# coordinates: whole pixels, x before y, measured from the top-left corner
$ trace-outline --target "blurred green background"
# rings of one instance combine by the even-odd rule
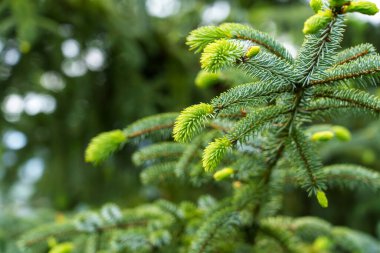
[[[302,42],[303,37],[301,32],[304,20],[313,14],[306,1],[266,0],[207,1],[181,0],[1,0],[0,5],[0,94],[1,98],[0,199],[0,253],[6,242],[27,227],[49,219],[57,212],[75,211],[98,206],[107,202],[115,202],[123,206],[133,206],[162,196],[171,200],[190,199],[199,193],[186,188],[173,190],[173,186],[167,185],[160,189],[152,186],[142,187],[139,180],[139,169],[132,165],[130,157],[135,147],[127,146],[112,159],[103,165],[96,168],[84,163],[83,154],[86,146],[91,138],[100,132],[121,128],[142,117],[161,112],[177,111],[196,102],[208,100],[228,87],[222,85],[206,90],[199,89],[193,84],[199,69],[199,57],[189,52],[184,40],[190,31],[198,26],[232,22],[248,23],[256,28],[270,33],[286,45],[295,55]],[[379,233],[380,207],[377,194],[370,192],[343,192],[333,188],[328,193],[332,207],[323,211],[307,198],[304,192],[289,192],[284,205],[283,214],[295,215],[318,215],[337,225],[345,225],[375,234]],[[348,126],[355,134],[350,144],[331,143],[320,148],[325,163],[346,162],[361,164],[380,171],[380,123],[369,119],[343,118],[333,122]],[[350,16],[343,48],[367,41],[380,50],[380,16],[364,20],[356,16]],[[4,230],[10,224],[17,224],[10,233]],[[210,188],[208,193],[213,194],[214,188]]]

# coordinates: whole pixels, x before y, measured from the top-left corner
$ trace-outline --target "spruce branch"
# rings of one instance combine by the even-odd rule
[[[164,161],[176,159],[180,155],[184,152],[186,146],[185,144],[169,142],[162,142],[160,143],[154,144],[143,148],[133,154],[132,159],[135,165],[140,166],[146,163],[150,163],[160,161]]]
[[[51,224],[39,227],[23,235],[19,240],[18,244],[20,248],[25,249],[32,247],[36,247],[40,244],[43,244],[47,246],[47,238],[52,237],[59,239],[64,239],[68,237],[78,233],[73,223],[68,223],[66,224],[55,224],[51,225]]]
[[[193,30],[187,38],[187,42],[186,43],[190,48],[190,50],[194,51],[197,53],[202,52],[207,45],[217,40],[225,38],[229,38],[230,36],[226,30],[219,28],[221,27],[211,26],[204,26],[194,30]]]
[[[236,87],[232,88],[225,92],[224,92],[217,97],[212,100],[211,103],[215,109],[215,110],[219,111],[227,108],[234,105],[246,105],[253,106],[262,104],[263,99],[276,97],[284,93],[291,91],[292,87],[287,84],[278,83],[274,82],[259,82],[255,83],[252,83],[240,85]]]
[[[235,226],[239,225],[239,221],[237,213],[230,209],[226,208],[216,212],[200,227],[195,236],[195,239],[191,242],[189,253],[209,253],[217,251],[217,240],[223,240],[223,237],[230,236]]]
[[[376,96],[370,94],[364,91],[353,89],[336,89],[328,87],[321,87],[313,90],[313,97],[319,99],[310,105],[311,108],[318,108],[318,105],[325,106],[329,108],[340,108],[351,107],[357,110],[367,111],[375,115],[379,115],[380,111],[380,99]]]
[[[291,137],[288,144],[288,148],[291,152],[292,157],[291,161],[297,169],[298,177],[301,187],[305,188],[310,194],[317,194],[318,191],[325,188],[325,181],[324,176],[321,170],[322,166],[321,162],[316,158],[315,153],[310,143],[307,139],[305,135],[298,129],[293,129]],[[293,158],[296,157],[296,159]]]
[[[247,116],[248,112],[256,109],[253,105],[253,107],[247,107],[244,109],[243,110],[242,106],[234,105],[236,106],[231,106],[230,108],[222,110],[222,112],[219,112],[217,116],[218,116],[218,118],[224,120],[222,119],[235,120],[239,120]],[[229,128],[225,128],[223,132],[227,132]],[[261,102],[264,103],[263,99]]]
[[[291,224],[291,228],[294,232],[295,236],[304,240],[309,241],[313,241],[319,237],[322,236],[326,236],[330,237],[333,226],[326,221],[320,218],[314,217],[301,217],[293,220]]]
[[[284,83],[284,85],[294,82],[293,77],[293,66],[286,61],[279,58],[269,53],[264,52],[260,52],[257,56],[246,59],[243,59],[239,67],[243,69],[247,73],[251,76],[258,79],[263,82],[276,82],[277,84]]]
[[[374,55],[376,54],[376,50],[374,46],[368,43],[364,43],[366,44],[362,44],[355,46],[351,47],[340,52],[334,57],[334,61],[333,66],[335,66],[342,65],[355,60],[364,56],[370,55]]]
[[[267,34],[260,31],[256,30],[251,27],[247,25],[238,24],[232,23],[226,23],[217,27],[215,26],[209,26],[201,27],[191,32],[187,39],[187,43],[190,47],[190,50],[194,51],[198,53],[204,50],[207,45],[219,39],[233,39],[252,43],[263,47],[270,52],[278,57],[286,60],[292,63],[293,59],[290,53],[279,43],[273,38]]]
[[[171,133],[175,120],[179,114],[177,113],[163,113],[155,115],[146,117],[135,122],[126,127],[124,131],[128,138],[132,141],[139,141],[143,139],[149,138],[158,139],[165,139],[172,134]]]
[[[376,252],[380,250],[380,244],[378,241],[374,241],[371,237],[364,233],[359,231],[355,231],[342,227],[337,227],[332,230],[332,235],[331,235],[333,239],[336,243],[337,247],[342,248],[343,251],[354,252]]]
[[[195,159],[199,160],[201,156],[202,147],[206,144],[208,144],[211,140],[220,135],[218,131],[210,131],[209,133],[205,135],[201,135],[197,137],[188,145],[187,146],[185,150],[179,158],[177,163],[176,166],[175,172],[177,177],[184,178],[190,172],[191,168],[191,164]]]
[[[350,164],[334,164],[323,168],[324,173],[326,176],[326,180],[329,186],[336,187],[342,187],[354,190],[359,189],[368,188],[372,190],[376,191],[380,190],[380,173],[376,171],[368,169],[362,166]]]
[[[287,107],[273,106],[269,106],[253,112],[249,114],[244,118],[236,123],[235,127],[231,131],[228,136],[232,143],[240,142],[244,142],[251,136],[259,129],[274,120],[278,122],[284,122],[283,116],[290,113],[292,111]]]
[[[234,67],[240,68],[245,73],[253,78],[256,78],[264,82],[271,81],[279,83],[283,82],[287,84],[292,82],[292,71],[293,73],[292,65],[286,61],[264,51],[260,51],[259,47],[253,45],[248,42],[244,42],[237,40],[220,39],[207,45],[204,49],[201,56],[201,68],[210,72],[216,72],[227,68]]]
[[[344,27],[344,15],[338,15],[334,16],[325,29],[321,30],[318,34],[310,34],[305,36],[305,39],[295,63],[295,68],[298,75],[298,81],[303,87],[308,86],[311,77],[317,69],[325,69],[332,65],[334,61],[332,55],[339,49],[341,41],[343,37]]]
[[[267,218],[263,220],[259,223],[259,228],[260,232],[276,241],[280,245],[284,252],[291,253],[302,253],[300,242],[293,235],[286,226],[281,226],[285,223],[288,223],[284,218],[280,217],[270,217],[272,218]]]
[[[140,174],[140,178],[142,183],[146,185],[154,185],[164,181],[172,179],[173,180],[177,180],[175,171],[176,167],[176,162],[170,161],[172,162],[164,162],[152,165],[145,168]]]
[[[330,69],[326,71],[322,74],[317,75],[313,77],[310,83],[311,86],[326,84],[330,85],[336,83],[346,83],[350,81],[357,83],[363,86],[367,86],[369,84],[373,85],[377,85],[380,75],[380,55],[367,55],[362,57],[361,57]]]
[[[228,29],[230,30],[232,38],[240,40],[249,41],[255,44],[262,46],[269,52],[280,58],[293,63],[293,58],[289,52],[279,43],[273,38],[267,34],[263,32],[254,29],[249,26],[245,25],[229,23],[221,24],[221,28]]]
[[[317,119],[321,117],[330,117],[335,115],[339,115],[347,112],[353,114],[351,113],[356,113],[358,112],[357,108],[351,104],[347,103],[337,103],[332,101],[320,100],[316,100],[318,101],[314,101],[304,108],[300,110],[307,114],[307,113],[311,113],[312,114],[314,119]],[[362,110],[358,110],[361,112],[362,112]]]
[[[67,239],[81,234],[85,234],[90,231],[79,229],[75,222],[67,222],[62,224],[49,224],[35,229],[25,234],[20,238],[18,243],[21,248],[25,249],[33,247],[37,247],[42,244],[47,246],[47,239],[53,237],[60,240]],[[144,227],[147,225],[148,221],[146,217],[130,217],[124,216],[123,221],[118,223],[106,223],[96,228],[96,233],[100,232],[104,232],[116,230],[121,229],[126,229],[136,227]]]

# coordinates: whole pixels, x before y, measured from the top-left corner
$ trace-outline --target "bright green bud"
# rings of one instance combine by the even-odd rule
[[[234,181],[232,185],[234,189],[238,189],[241,188],[243,184],[239,181]]]
[[[260,51],[260,47],[258,46],[253,46],[249,48],[245,55],[245,57],[250,58],[251,58],[257,55]]]
[[[235,65],[237,60],[244,56],[244,47],[237,43],[230,40],[221,39],[209,44],[205,47],[200,60],[202,69],[211,72],[216,72],[222,69]]]
[[[365,164],[370,165],[374,163],[375,163],[376,159],[376,154],[373,150],[369,149],[365,149],[362,154],[361,157],[362,162]]]
[[[310,6],[313,10],[316,13],[322,9],[323,4],[322,0],[311,0],[309,4],[310,4]]]
[[[333,15],[331,10],[326,10],[324,11],[318,11],[318,13],[312,16],[308,19],[305,21],[304,26],[303,33],[306,34],[312,34],[317,32],[321,29],[325,28],[327,25],[332,19]]]
[[[212,142],[205,148],[202,159],[202,164],[205,170],[205,171],[210,172],[214,171],[214,170],[218,165],[221,161],[228,150],[232,147],[232,143],[230,141],[227,137],[217,138],[214,142]]]
[[[328,206],[328,200],[325,193],[323,191],[319,190],[317,192],[317,197],[318,203],[322,206],[320,207],[327,208]]]
[[[220,181],[234,174],[234,169],[230,168],[226,168],[222,169],[216,172],[213,176],[213,177],[216,181]]]
[[[330,249],[332,245],[332,243],[328,237],[324,236],[320,236],[315,240],[313,244],[313,248],[315,251],[316,252],[321,252]]]
[[[376,4],[371,2],[365,1],[354,1],[356,2],[351,2],[350,5],[345,6],[344,8],[344,12],[357,12],[368,15],[374,15],[379,12],[379,10],[376,5]]]
[[[332,129],[334,131],[335,135],[338,140],[344,141],[346,142],[351,140],[351,135],[350,131],[346,128],[342,126],[333,126]]]
[[[29,52],[31,48],[31,46],[30,42],[24,40],[23,42],[22,40],[19,46],[20,51],[25,54]]]
[[[71,243],[62,243],[60,244],[59,244],[50,249],[49,253],[69,253],[73,252],[74,248],[74,245]]]
[[[349,4],[351,0],[329,0],[330,6],[331,8],[335,8],[339,7],[337,8],[341,7],[346,4]]]
[[[92,163],[96,165],[104,161],[112,154],[116,151],[120,149],[127,140],[127,138],[123,131],[119,130],[112,130],[114,131],[105,132],[100,134],[92,139],[85,152],[85,161]]]
[[[315,133],[311,136],[311,140],[317,142],[323,142],[331,140],[334,136],[334,133],[331,131],[320,131]]]
[[[221,81],[221,74],[219,73],[212,73],[205,71],[201,70],[198,74],[195,80],[195,82],[196,86],[203,89],[203,88],[207,88],[213,86]]]
[[[205,121],[210,117],[213,111],[213,106],[209,104],[201,103],[196,105],[190,106],[183,110],[177,118],[174,125],[173,134],[174,140],[178,142],[189,142],[195,135],[199,133],[204,126]]]
[[[57,240],[53,237],[49,237],[47,240],[47,245],[48,243],[49,248],[52,248],[58,244]]]

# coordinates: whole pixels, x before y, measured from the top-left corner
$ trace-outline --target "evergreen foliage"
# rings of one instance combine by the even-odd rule
[[[212,106],[208,104],[200,103],[202,104],[192,106],[185,109],[179,116],[174,127],[173,131],[173,135],[175,140],[181,142],[187,142],[192,139],[194,135],[196,135],[200,131],[208,117],[212,114],[213,110]]]
[[[103,161],[120,148],[122,144],[126,142],[126,137],[124,133],[120,130],[115,130],[110,132],[102,133],[94,138],[93,138],[86,151],[85,158],[86,162],[92,162],[93,164],[97,164]]]
[[[115,140],[113,135],[106,133],[94,138],[87,150],[86,159],[95,164],[105,159],[127,141],[138,142],[142,140],[159,141],[147,147],[140,146],[132,158],[136,164],[145,167],[141,174],[143,182],[153,184],[159,181],[182,180],[196,186],[215,183],[210,174],[220,168],[213,176],[221,184],[232,185],[230,196],[217,200],[210,196],[201,196],[197,203],[185,201],[178,204],[163,200],[121,211],[116,205],[107,205],[99,211],[82,214],[61,224],[48,225],[29,232],[20,239],[20,247],[31,252],[56,252],[58,245],[73,252],[167,252],[211,253],[216,252],[357,252],[374,253],[380,251],[380,243],[368,235],[346,228],[333,226],[327,222],[314,217],[300,217],[296,218],[280,216],[285,187],[301,188],[324,208],[328,207],[328,187],[342,186],[352,189],[367,187],[378,191],[380,174],[363,167],[354,165],[323,165],[313,140],[327,140],[326,133],[310,138],[307,128],[313,125],[315,119],[326,118],[332,115],[367,114],[377,117],[380,111],[380,98],[358,88],[377,84],[380,71],[380,57],[369,44],[364,44],[338,53],[345,26],[344,21],[347,10],[346,6],[359,4],[363,1],[331,1],[313,5],[323,19],[316,22],[306,21],[305,39],[298,55],[294,60],[284,47],[270,36],[245,25],[227,23],[219,26],[209,26],[196,29],[189,35],[187,43],[191,50],[201,53],[201,65],[204,70],[215,72],[229,68],[243,70],[246,75],[254,77],[255,81],[234,87],[215,98],[208,104],[203,103],[186,108],[179,115],[174,113],[152,116],[132,124],[123,130],[110,133],[121,133],[124,138]],[[349,141],[349,133],[335,127],[330,134],[331,138],[340,131],[340,138]],[[59,244],[49,246],[49,238],[54,238]],[[361,8],[352,7],[355,11],[370,14]]]

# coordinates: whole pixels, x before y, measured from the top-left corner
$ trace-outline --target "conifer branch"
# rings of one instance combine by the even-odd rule
[[[290,92],[292,88],[288,83],[284,85],[280,83],[274,82],[260,82],[256,83],[252,83],[240,85],[225,92],[221,94],[217,97],[212,100],[211,103],[217,112],[227,108],[234,105],[247,105],[251,106],[260,105],[264,98],[271,97],[273,98],[286,92]]]
[[[171,180],[178,180],[178,178],[176,178],[176,164],[178,164],[174,161],[170,161],[172,162],[164,162],[149,166],[142,171],[140,175],[141,182],[146,185],[150,184],[152,185],[157,184],[166,180],[170,181]]]
[[[186,43],[190,48],[190,50],[194,51],[197,53],[202,52],[207,45],[219,39],[227,38],[229,37],[228,32],[224,30],[219,27],[213,26],[204,26],[199,28],[192,31],[187,38],[187,42]]]
[[[165,129],[169,129],[173,128],[174,124],[174,122],[172,123],[158,125],[148,128],[133,132],[132,132],[128,135],[130,139],[134,138],[141,137],[148,134],[161,130]]]
[[[320,218],[314,217],[301,217],[293,220],[293,221],[290,228],[294,231],[295,236],[299,237],[303,237],[309,240],[313,241],[320,236],[330,236],[333,228],[333,226],[326,221]]]
[[[266,158],[266,167],[263,173],[262,178],[262,182],[263,192],[265,192],[269,190],[271,179],[274,169],[279,161],[282,157],[284,153],[285,147],[285,143],[282,139],[277,145],[275,148],[271,149],[265,150]],[[258,201],[258,203],[254,208],[253,213],[253,217],[258,217],[264,205],[265,195],[263,194]]]
[[[305,40],[302,46],[298,57],[295,62],[296,66],[296,72],[299,76],[299,82],[301,86],[306,87],[310,81],[311,76],[313,75],[317,68],[325,69],[332,65],[333,61],[332,56],[335,51],[340,47],[340,43],[342,39],[343,35],[344,27],[344,15],[334,16],[326,28],[316,35],[312,34],[306,35]]]
[[[267,107],[253,112],[243,119],[239,121],[228,135],[228,137],[231,141],[233,143],[239,142],[243,142],[256,131],[256,130],[275,119],[279,121],[283,120],[281,116],[291,113],[291,109],[287,107],[271,106],[273,107]]]
[[[175,120],[179,114],[177,113],[164,113],[162,114],[150,116],[137,121],[125,128],[124,131],[127,136],[130,140],[135,140],[135,139],[139,140],[144,139],[149,137],[154,138],[154,137],[158,138],[163,139],[169,135],[170,136]]]
[[[360,109],[366,110],[376,115],[380,114],[380,99],[377,97],[366,92],[354,89],[335,89],[327,87],[316,89],[313,92],[313,97],[321,99],[331,99],[332,101],[328,105],[328,101],[323,100],[319,102],[322,106],[324,104],[330,107],[344,107],[348,106],[353,107]],[[315,104],[313,108],[317,107]]]
[[[297,169],[298,175],[298,180],[300,181],[301,187],[306,188],[310,195],[312,193],[316,194],[318,190],[324,189],[325,187],[324,177],[321,171],[322,166],[320,161],[315,157],[315,152],[307,139],[301,131],[297,129],[294,129],[290,138],[288,146],[291,152],[292,156],[291,162],[293,163]],[[296,159],[293,158],[296,157]]]
[[[292,82],[293,66],[284,60],[264,51],[260,51],[259,47],[239,41],[233,40],[220,39],[207,45],[204,49],[201,56],[201,65],[204,70],[215,73],[216,72],[234,66],[243,70],[248,75],[254,78],[257,78],[261,81],[266,82],[271,81],[279,83],[282,82],[286,84]]]
[[[351,47],[340,52],[334,57],[334,61],[333,65],[334,67],[336,66],[345,64],[367,55],[374,55],[376,54],[376,50],[373,45],[372,45],[368,43],[364,43],[366,44],[362,44],[352,47]]]
[[[195,239],[191,244],[190,248],[189,253],[208,253],[215,252],[217,249],[214,244],[217,239],[221,239],[225,236],[229,235],[230,236],[234,226],[238,225],[239,221],[236,213],[232,210],[227,208],[228,209],[223,209],[215,213],[209,218],[207,222],[203,224],[197,232]]]
[[[247,116],[247,109],[249,109],[254,110],[254,106],[253,108],[242,109],[240,106],[240,108],[236,106],[232,108],[231,112],[226,110],[225,109],[222,113],[218,113],[217,117],[223,119],[225,118],[231,120],[238,120],[243,118]]]
[[[227,132],[230,130],[230,126],[228,125],[222,124],[222,122],[212,121],[213,122],[209,122],[208,126],[213,129],[218,130],[218,131],[226,133]],[[231,116],[234,117],[236,116]]]
[[[358,189],[368,188],[375,191],[380,191],[380,173],[358,165],[348,164],[335,164],[323,168],[324,173],[326,177],[329,186],[336,186],[348,188],[353,190]]]
[[[261,232],[265,235],[275,240],[285,252],[290,253],[300,253],[302,252],[300,246],[300,244],[294,236],[287,228],[282,226],[283,220],[283,218],[277,217],[273,218],[268,218],[260,222],[259,227],[260,232]]]
[[[56,224],[52,225],[50,224],[45,227],[41,227],[35,230],[33,230],[26,234],[20,239],[19,244],[21,248],[28,248],[36,245],[42,243],[47,243],[48,238],[52,237],[57,238],[63,239],[67,238],[81,234],[88,233],[85,231],[79,230],[74,223],[69,223],[65,224]],[[135,221],[129,221],[124,223],[116,224],[110,224],[97,228],[97,231],[104,232],[117,229],[126,229],[134,227],[143,227],[147,225],[147,220],[137,220]]]
[[[310,86],[313,86],[325,84],[330,84],[340,82],[353,81],[363,85],[369,84],[376,85],[380,75],[380,55],[367,55],[346,63],[342,65],[339,65],[331,69],[320,75],[316,75],[310,82]]]
[[[288,84],[292,83],[295,80],[292,80],[293,76],[293,66],[289,64],[289,63],[270,54],[265,52],[260,52],[257,56],[247,59],[243,59],[239,67],[243,69],[247,73],[253,77],[258,79],[263,82],[276,82],[277,84],[281,83]]]
[[[286,60],[292,63],[293,59],[290,53],[279,43],[273,38],[267,34],[256,30],[246,25],[231,23],[225,23],[218,27],[214,26],[209,26],[201,27],[191,32],[187,39],[187,45],[189,45],[191,50],[193,50],[198,53],[204,50],[207,45],[219,39],[232,39],[244,41],[249,42],[262,46],[270,52],[278,57]]]
[[[179,158],[177,163],[175,171],[177,176],[181,178],[188,174],[185,173],[190,171],[190,165],[191,163],[198,155],[201,156],[201,147],[206,143],[208,143],[217,136],[219,135],[219,131],[212,131],[208,133],[209,134],[199,136],[194,139],[186,148],[186,149],[183,153]]]
[[[184,152],[186,146],[185,144],[169,142],[163,142],[154,144],[141,149],[133,154],[132,160],[137,166],[141,166],[145,163],[151,163],[157,161],[163,161],[175,159]]]
[[[319,113],[326,113],[330,112],[331,113],[336,111],[341,112],[343,112],[338,110],[354,110],[353,111],[357,108],[351,104],[345,103],[336,104],[328,102],[329,101],[316,101],[311,103],[305,108],[299,110],[305,113],[311,113],[316,112],[316,114]]]
[[[254,29],[246,25],[236,24],[232,24],[228,23],[221,26],[222,27],[231,28],[231,32],[232,38],[242,40],[249,41],[255,44],[262,46],[271,53],[278,57],[286,60],[293,63],[293,58],[289,52],[280,44],[273,38],[267,34],[260,31]]]

